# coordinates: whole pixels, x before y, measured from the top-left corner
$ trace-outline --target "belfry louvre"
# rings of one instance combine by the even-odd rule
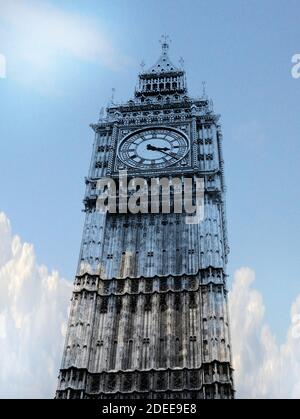
[[[163,37],[161,54],[155,65],[147,70],[142,67],[133,99],[123,104],[110,104],[97,123],[91,125],[95,136],[89,173],[86,179],[85,208],[85,221],[78,265],[74,287],[56,398],[145,399],[205,399],[234,397],[226,284],[226,267],[228,251],[225,208],[224,164],[222,154],[222,135],[218,115],[214,113],[212,103],[204,90],[200,98],[191,98],[187,92],[186,75],[182,66],[177,67],[170,61],[168,39]],[[105,213],[97,211],[97,180],[106,177],[116,178],[121,170],[126,170],[129,178],[173,177],[196,176],[204,179],[204,218],[199,224],[186,224],[186,214],[168,213]]]

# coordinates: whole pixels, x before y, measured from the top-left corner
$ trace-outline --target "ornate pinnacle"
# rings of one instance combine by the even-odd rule
[[[141,72],[143,72],[144,71],[145,63],[143,59],[142,62],[140,64]]]
[[[204,80],[202,83],[202,98],[205,99],[207,98],[206,87],[206,83]]]
[[[111,98],[111,104],[114,104],[115,88],[112,88],[111,91],[112,91]]]
[[[167,52],[167,51],[169,48],[169,44],[171,41],[168,35],[164,34],[161,37],[160,41],[159,42],[161,43],[162,49],[163,52]]]

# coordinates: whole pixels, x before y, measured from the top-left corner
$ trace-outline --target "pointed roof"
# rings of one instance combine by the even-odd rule
[[[171,61],[168,55],[169,45],[169,39],[167,35],[163,35],[161,38],[160,43],[161,43],[162,51],[161,55],[155,65],[150,68],[145,72],[148,74],[154,73],[171,72],[176,72],[181,70],[175,66],[174,65]]]

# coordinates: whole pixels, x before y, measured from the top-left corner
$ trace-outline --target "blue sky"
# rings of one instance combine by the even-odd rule
[[[207,93],[214,100],[215,111],[222,115],[226,175],[228,224],[231,253],[229,267],[230,276],[242,266],[249,266],[256,274],[255,286],[263,296],[268,323],[280,342],[284,340],[290,317],[290,307],[300,289],[299,171],[300,149],[299,144],[300,122],[299,114],[300,94],[300,80],[291,77],[291,57],[300,51],[300,9],[298,0],[206,1],[195,0],[109,1],[9,1],[0,0],[0,53],[5,55],[7,63],[7,77],[0,80],[0,208],[10,218],[13,229],[24,240],[34,244],[37,260],[51,269],[57,269],[62,276],[72,280],[75,272],[83,224],[82,201],[84,190],[84,178],[87,174],[93,139],[89,124],[97,120],[100,108],[109,102],[112,87],[116,88],[115,101],[126,101],[133,93],[141,59],[149,66],[154,63],[160,53],[159,38],[165,32],[172,38],[170,54],[174,62],[184,57],[190,96],[201,95],[203,79],[207,84]]]

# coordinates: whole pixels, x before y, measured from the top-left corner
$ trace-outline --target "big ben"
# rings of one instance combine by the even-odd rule
[[[232,377],[230,336],[227,304],[226,269],[228,250],[225,207],[224,163],[222,153],[222,136],[219,118],[205,92],[197,99],[188,94],[185,71],[182,66],[175,66],[169,58],[169,43],[167,37],[162,37],[161,54],[155,65],[146,70],[142,67],[133,99],[123,104],[110,104],[97,123],[91,125],[95,136],[84,201],[85,221],[78,266],[75,278],[68,324],[56,398],[143,399],[213,399],[234,397]],[[99,180],[109,178],[118,183],[120,172],[126,172],[128,179],[143,178],[147,183],[152,178],[201,178],[204,184],[203,219],[197,223],[187,223],[186,213],[171,211],[167,212],[146,210],[142,211],[99,211],[97,205]]]

